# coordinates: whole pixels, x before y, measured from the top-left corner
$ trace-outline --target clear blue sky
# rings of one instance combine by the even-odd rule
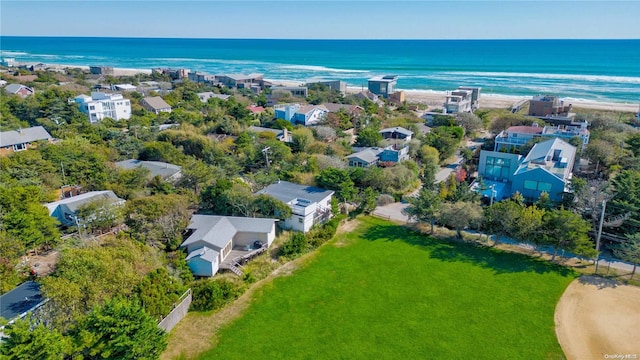
[[[0,0],[0,31],[1,35],[151,37],[246,38],[272,38],[333,39],[337,38],[364,39],[540,39],[554,38],[579,39],[640,38],[640,1],[417,1],[267,1],[98,1],[94,0],[65,1]]]

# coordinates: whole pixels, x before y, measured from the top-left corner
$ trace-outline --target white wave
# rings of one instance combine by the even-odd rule
[[[531,78],[564,80],[575,80],[597,82],[615,82],[640,84],[640,77],[613,76],[603,75],[590,75],[568,74],[531,73],[501,72],[444,72],[444,74],[455,75],[461,75],[483,77],[497,77],[501,78],[508,77]]]
[[[270,63],[256,61],[242,60],[215,59],[210,59],[188,58],[146,58],[143,60],[158,61],[180,62],[183,63],[191,62],[212,63],[228,64],[241,65],[257,65],[272,64]]]
[[[277,67],[281,69],[298,70],[312,71],[323,72],[346,73],[367,73],[370,71],[364,70],[340,69],[321,66],[307,65],[281,65]]]
[[[0,55],[5,56],[22,56],[29,55],[29,53],[21,51],[4,50],[0,50]]]

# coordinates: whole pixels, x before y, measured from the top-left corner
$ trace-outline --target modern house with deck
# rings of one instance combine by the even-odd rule
[[[239,275],[242,275],[241,264],[248,258],[264,251],[270,246],[275,238],[275,225],[278,219],[236,217],[208,215],[193,215],[187,229],[190,233],[185,241],[181,244],[180,248],[186,248],[188,254],[186,258],[188,265],[195,276],[210,277],[217,273],[219,269],[227,269]]]
[[[536,122],[531,126],[513,126],[500,132],[495,138],[494,151],[505,151],[509,152],[513,150],[517,150],[528,142],[535,139],[542,138],[560,138],[567,141],[575,137],[580,137],[584,149],[589,142],[590,134],[587,122],[577,122],[570,125],[546,126],[539,126]]]
[[[283,228],[289,229],[297,231],[308,232],[315,225],[327,221],[331,216],[331,201],[334,191],[306,185],[302,185],[284,181],[279,181],[259,191],[255,194],[262,194],[271,196],[287,204],[292,210],[292,216],[286,220],[281,224]]]

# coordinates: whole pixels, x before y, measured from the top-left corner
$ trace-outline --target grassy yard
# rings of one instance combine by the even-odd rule
[[[555,336],[553,315],[556,303],[567,286],[576,277],[572,271],[521,255],[475,247],[471,245],[441,242],[411,232],[400,226],[372,218],[363,218],[357,230],[342,235],[319,250],[319,254],[291,276],[277,278],[256,292],[253,302],[244,315],[219,331],[215,337],[216,347],[201,355],[201,359],[518,359],[560,359],[565,358]]]

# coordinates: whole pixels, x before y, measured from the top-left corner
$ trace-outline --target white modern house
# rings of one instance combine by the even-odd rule
[[[331,216],[331,201],[334,191],[306,185],[302,185],[284,181],[279,181],[259,191],[255,194],[263,194],[271,196],[287,204],[292,210],[292,216],[283,222],[282,227],[288,229],[297,231],[308,232],[315,225],[328,220]]]
[[[120,94],[111,94],[99,92],[92,92],[90,96],[84,95],[80,95],[74,98],[74,101],[79,104],[79,110],[88,115],[90,123],[94,123],[102,120],[105,118],[110,118],[115,120],[130,119],[131,115],[131,107],[130,100],[126,99]]]
[[[186,248],[188,254],[186,258],[187,263],[194,275],[204,277],[210,277],[217,273],[219,269],[228,269],[237,274],[243,274],[237,267],[242,259],[246,259],[253,254],[263,251],[270,246],[275,238],[275,225],[278,219],[237,217],[209,215],[193,215],[187,230],[191,232],[185,241],[181,244],[180,248]]]

